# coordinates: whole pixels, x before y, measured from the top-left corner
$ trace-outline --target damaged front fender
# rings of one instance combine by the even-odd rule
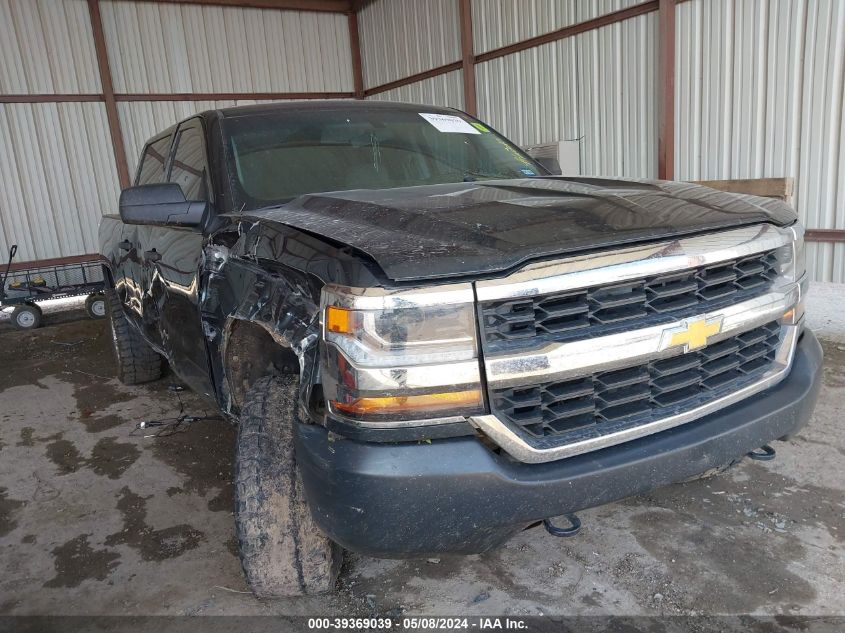
[[[304,419],[309,418],[315,385],[320,384],[320,295],[324,284],[364,280],[371,285],[378,285],[377,279],[349,252],[287,227],[265,223],[240,223],[237,231],[214,236],[205,250],[203,267],[206,272],[200,306],[217,396],[222,410],[233,418],[238,414],[250,384],[271,372],[298,373],[300,377],[299,398],[300,412]]]

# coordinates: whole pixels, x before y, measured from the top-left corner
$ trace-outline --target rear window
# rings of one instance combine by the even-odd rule
[[[136,185],[152,184],[165,182],[165,165],[170,147],[172,136],[167,136],[148,144],[143,152],[136,180]]]
[[[206,168],[202,129],[197,125],[190,125],[180,129],[171,169],[169,181],[179,184],[187,200],[207,200],[206,181]]]

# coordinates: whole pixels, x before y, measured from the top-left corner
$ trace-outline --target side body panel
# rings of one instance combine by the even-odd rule
[[[125,226],[118,215],[105,215],[101,218],[98,228],[99,251],[103,265],[108,270],[108,274],[105,278],[107,283],[112,282],[120,294],[121,301],[125,301],[126,295],[125,284],[123,280],[125,273],[126,261],[129,255],[127,251],[121,249],[120,244]]]
[[[124,311],[127,318],[139,331],[143,332],[145,315],[144,304],[144,286],[142,282],[143,270],[143,263],[139,243],[138,233],[141,227],[124,224],[122,226],[120,251],[123,255],[119,272],[118,292],[124,306]]]
[[[196,392],[214,398],[215,390],[211,377],[208,354],[199,307],[199,296],[202,282],[203,248],[208,230],[165,226],[124,224],[118,215],[104,216],[100,224],[100,249],[124,308],[126,316],[152,347],[166,358],[172,370]],[[135,183],[142,184],[165,182],[171,169],[173,146],[171,140],[179,126],[174,126],[155,137],[145,146]],[[205,131],[198,118],[191,118],[182,125]],[[210,225],[219,226],[215,218],[210,217]],[[181,165],[183,173],[190,167]]]
[[[211,380],[208,355],[198,303],[200,290],[203,245],[205,240],[203,227],[192,228],[171,226],[139,225],[136,232],[137,247],[140,269],[133,274],[134,281],[141,287],[141,327],[146,339],[167,358],[173,371],[196,392],[213,398],[215,391]],[[164,170],[165,181],[179,183],[188,200],[213,200],[214,196],[207,184],[207,177],[204,129],[200,119],[195,117],[177,125]],[[186,154],[179,149],[187,143],[182,139],[189,139]]]
[[[199,306],[199,298],[202,262],[202,252],[204,237],[198,230],[164,227],[142,227],[145,231],[145,256],[144,275],[145,295],[148,299],[145,308],[148,338],[166,357],[175,373],[195,391],[210,397],[215,397],[209,373],[209,363]],[[160,259],[152,260],[148,254],[154,249]]]

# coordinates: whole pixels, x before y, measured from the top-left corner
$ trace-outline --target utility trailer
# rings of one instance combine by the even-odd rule
[[[42,310],[38,304],[43,301],[88,295],[84,306],[90,318],[99,319],[106,317],[106,302],[103,292],[104,284],[101,264],[97,258],[85,261],[52,265],[43,263],[33,262],[31,266],[20,266],[12,271],[12,262],[17,251],[17,246],[13,245],[10,250],[7,266],[3,272],[0,287],[0,310],[14,306],[11,319],[14,326],[22,331],[38,328],[42,320]]]

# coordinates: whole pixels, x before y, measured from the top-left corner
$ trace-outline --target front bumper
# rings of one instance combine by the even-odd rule
[[[297,426],[297,457],[310,507],[319,526],[327,535],[347,549],[384,558],[404,558],[439,553],[479,553],[498,545],[536,520],[593,507],[660,487],[727,463],[772,440],[796,433],[810,419],[821,384],[822,350],[813,333],[806,331],[798,344],[790,374],[776,386],[703,418],[641,439],[557,461],[538,464],[517,463],[505,455],[493,453],[474,437],[435,440],[428,444],[376,444],[344,439],[332,441],[325,429],[315,425]]]

